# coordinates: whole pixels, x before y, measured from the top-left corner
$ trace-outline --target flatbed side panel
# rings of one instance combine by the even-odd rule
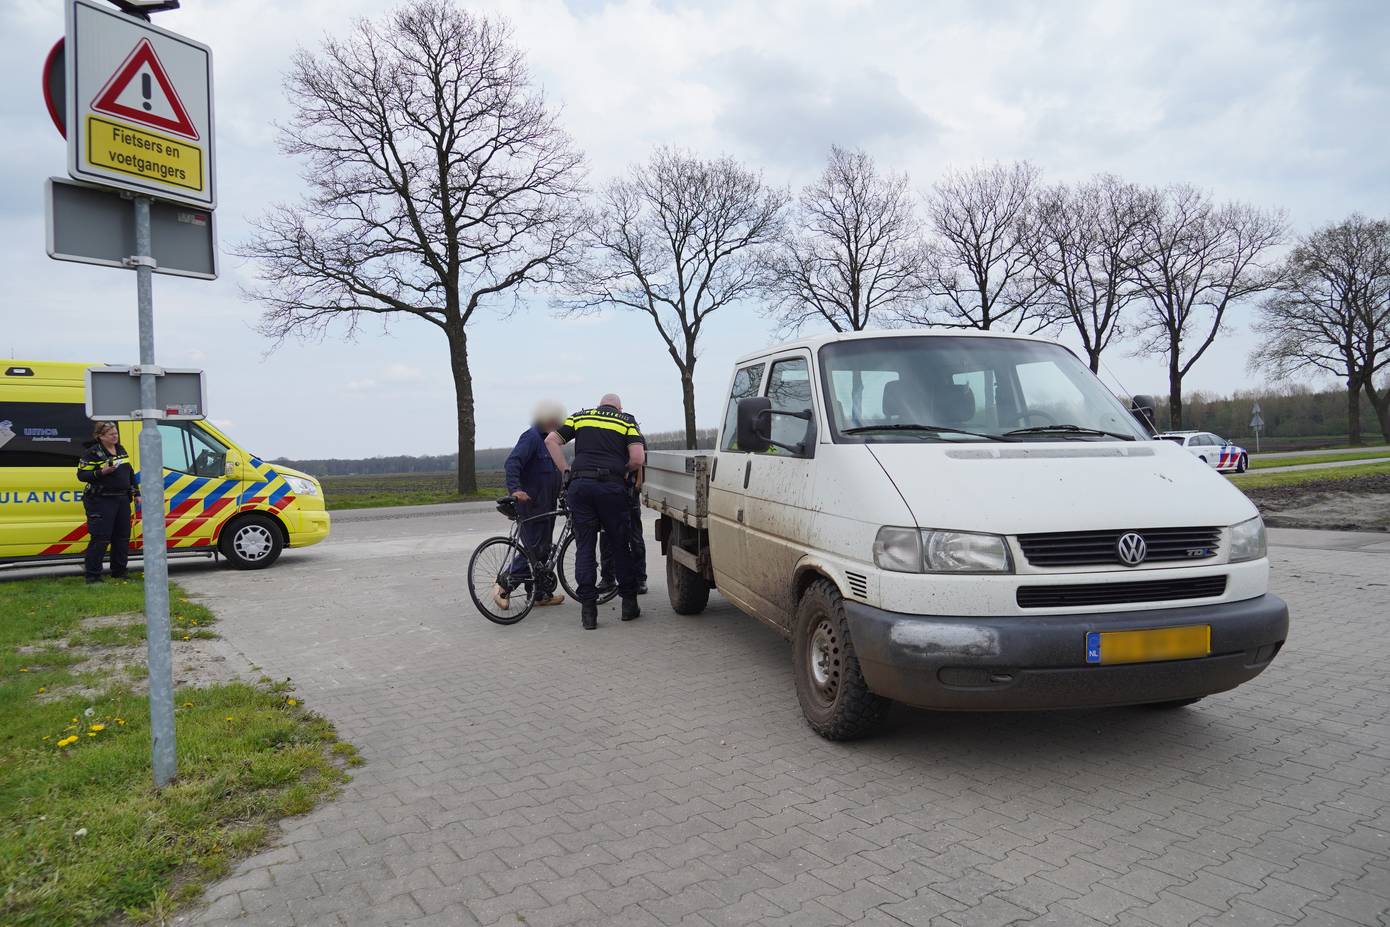
[[[712,458],[702,453],[683,451],[648,451],[643,490],[643,504],[690,527],[701,529],[706,528],[708,513],[709,470]]]

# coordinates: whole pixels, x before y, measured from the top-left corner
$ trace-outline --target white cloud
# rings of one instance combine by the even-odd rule
[[[1224,196],[1287,207],[1298,229],[1357,210],[1383,215],[1390,207],[1390,173],[1384,170],[1390,91],[1390,6],[1371,0],[1329,6],[1305,0],[1122,4],[1099,0],[1064,4],[825,0],[572,0],[485,0],[466,7],[509,15],[537,77],[602,181],[662,142],[746,158],[773,183],[799,186],[816,170],[828,143],[862,145],[923,188],[949,164],[1028,157],[1056,179],[1110,170],[1144,182],[1191,181]],[[185,359],[208,370],[211,407],[237,423],[237,439],[274,457],[446,451],[454,446],[455,403],[444,342],[435,328],[407,318],[346,344],[334,338],[276,349],[253,330],[259,309],[240,300],[237,287],[255,272],[227,250],[246,235],[246,218],[300,193],[298,166],[278,152],[271,122],[289,114],[279,81],[292,50],[386,8],[385,0],[200,0],[157,20],[214,46],[224,278],[214,283],[160,277],[154,286],[160,360]],[[0,272],[9,283],[0,311],[0,352],[28,358],[132,362],[136,355],[133,277],[120,271],[51,262],[43,255],[42,179],[65,171],[63,143],[48,121],[35,80],[45,52],[62,31],[62,3],[0,6],[0,80],[15,91],[0,96],[0,122],[10,154],[0,181]],[[679,427],[681,414],[676,372],[646,318],[621,311],[561,322],[538,300],[509,319],[483,312],[469,334],[480,444],[505,444],[523,427],[535,398],[550,393],[577,407],[616,389],[651,431]],[[701,421],[717,418],[732,358],[773,339],[765,319],[730,309],[710,319],[696,376]],[[1246,384],[1247,320],[1237,313],[1233,332],[1195,367],[1189,387],[1227,391]],[[1163,392],[1163,365],[1115,351],[1106,363],[1131,390]]]

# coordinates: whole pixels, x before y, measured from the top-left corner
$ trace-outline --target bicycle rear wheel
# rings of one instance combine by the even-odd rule
[[[521,546],[508,538],[496,537],[485,541],[477,547],[469,561],[468,575],[470,596],[475,606],[488,620],[501,625],[515,624],[527,616],[535,604],[536,584],[532,581],[535,571],[532,561]],[[512,572],[512,566],[519,556],[525,566],[520,572]]]
[[[572,534],[567,534],[562,543],[557,564],[558,578],[563,589],[571,599],[578,601],[577,584],[575,579],[576,561],[576,537]],[[601,604],[608,602],[617,595],[617,588],[613,587],[598,595],[597,602]]]

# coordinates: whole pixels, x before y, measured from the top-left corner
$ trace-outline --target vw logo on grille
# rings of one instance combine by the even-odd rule
[[[1147,544],[1143,536],[1135,532],[1128,532],[1120,536],[1116,544],[1116,549],[1119,560],[1124,564],[1130,566],[1137,566],[1143,562],[1147,554]]]

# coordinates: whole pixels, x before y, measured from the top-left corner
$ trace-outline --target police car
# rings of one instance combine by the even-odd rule
[[[1184,447],[1220,472],[1230,472],[1243,473],[1248,469],[1248,454],[1245,449],[1213,433],[1194,431],[1174,431],[1157,434],[1157,438],[1170,441]]]

